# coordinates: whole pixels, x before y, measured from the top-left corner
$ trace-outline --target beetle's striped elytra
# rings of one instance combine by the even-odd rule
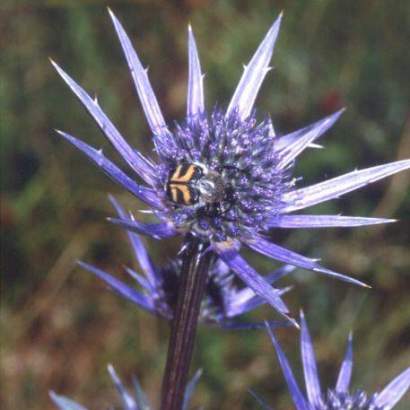
[[[166,191],[169,199],[173,202],[180,205],[192,205],[198,202],[199,196],[199,190],[193,185],[203,176],[204,172],[202,167],[195,164],[184,163],[176,166],[170,173],[166,186]]]
[[[208,169],[205,165],[198,163],[184,163],[177,164],[170,172],[165,187],[166,193],[169,200],[175,204],[186,206],[205,206],[209,209],[220,209],[221,203],[231,198],[229,191],[223,182],[222,176],[217,172]]]

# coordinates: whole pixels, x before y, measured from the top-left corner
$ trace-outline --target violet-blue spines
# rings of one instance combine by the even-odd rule
[[[225,112],[219,109],[206,113],[203,85],[203,76],[193,32],[188,29],[188,46],[189,66],[186,119],[172,129],[165,121],[144,67],[118,19],[109,12],[122,47],[132,78],[149,126],[158,157],[158,161],[153,161],[132,148],[93,98],[53,61],[54,67],[95,120],[105,135],[128,164],[149,187],[143,187],[95,149],[67,133],[60,133],[64,138],[79,149],[115,181],[150,207],[159,220],[156,224],[147,224],[131,218],[113,219],[112,222],[134,232],[152,236],[157,239],[167,238],[180,234],[194,234],[210,244],[211,249],[232,269],[241,280],[282,314],[287,311],[277,292],[238,254],[243,244],[277,261],[328,275],[363,287],[363,282],[324,268],[316,261],[269,242],[264,237],[268,229],[297,228],[351,227],[393,222],[391,219],[333,215],[295,215],[291,213],[334,199],[386,177],[410,168],[410,160],[402,160],[355,171],[310,186],[298,188],[288,177],[288,172],[296,158],[307,148],[314,146],[319,138],[337,121],[343,109],[308,126],[285,135],[275,135],[273,124],[268,120],[257,123],[254,111],[254,105],[258,92],[267,73],[283,15],[278,17],[266,34],[244,71]],[[183,201],[190,206],[180,206],[167,197],[165,186],[171,170],[180,161],[197,162],[214,174],[224,194],[219,201]],[[189,200],[190,191],[187,186],[180,189]]]
[[[301,389],[294,375],[287,358],[273,332],[268,326],[267,328],[291,396],[296,410],[391,410],[406,394],[410,387],[410,367],[408,367],[398,375],[379,392],[368,394],[362,390],[351,390],[350,385],[352,376],[353,362],[352,333],[349,335],[346,352],[340,368],[335,387],[324,391],[322,387],[317,366],[317,362],[310,333],[303,313],[301,313],[300,351],[302,360],[306,394]],[[329,384],[327,379],[325,384]]]
[[[182,259],[183,255],[179,255],[164,266],[157,266],[150,257],[139,235],[128,230],[127,234],[130,247],[136,263],[139,267],[139,271],[126,267],[126,271],[136,282],[139,288],[129,285],[125,282],[94,266],[83,262],[79,262],[80,266],[95,275],[107,284],[109,288],[128,301],[149,312],[167,319],[173,319],[181,278]],[[251,288],[240,286],[234,279],[234,272],[220,259],[216,259],[210,266],[207,285],[202,302],[200,317],[201,322],[220,325],[221,327],[228,328],[248,327],[249,328],[260,327],[261,323],[245,323],[238,320],[240,316],[257,308],[267,302],[255,293]],[[266,275],[266,281],[271,284],[276,282],[294,270],[292,266],[284,266]],[[120,204],[111,196],[110,200],[120,218],[124,218],[127,214]],[[279,327],[289,325],[289,322],[277,321],[269,321],[271,327]],[[278,289],[280,295],[286,293],[290,288]]]
[[[356,410],[384,410],[387,408],[375,405],[375,400],[377,397],[377,393],[370,396],[365,392],[361,390],[358,390],[351,394],[344,392],[339,392],[335,390],[328,390],[327,394],[325,398],[324,410],[343,410],[347,409]]]

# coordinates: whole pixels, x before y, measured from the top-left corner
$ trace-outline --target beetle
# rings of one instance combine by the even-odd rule
[[[177,205],[191,206],[194,205],[205,205],[219,202],[225,198],[225,188],[221,176],[214,171],[209,170],[206,166],[200,163],[181,162],[172,168],[168,176],[165,186],[167,196],[170,201]]]

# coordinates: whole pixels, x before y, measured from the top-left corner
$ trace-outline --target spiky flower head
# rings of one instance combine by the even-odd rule
[[[108,365],[108,371],[120,398],[121,402],[121,410],[148,410],[153,409],[150,404],[137,379],[133,378],[134,392],[136,393],[132,394],[126,389],[121,380],[115,371],[112,365]],[[76,402],[64,396],[57,394],[51,390],[50,395],[51,399],[59,410],[87,410],[87,408]],[[184,396],[184,400],[182,410],[188,410],[189,403],[191,399],[192,395],[202,373],[202,371],[198,370],[186,387]]]
[[[173,319],[176,306],[179,287],[180,287],[183,251],[175,258],[171,260],[163,267],[157,266],[149,255],[141,237],[137,233],[128,231],[127,235],[132,252],[141,270],[141,274],[130,268],[125,268],[127,273],[133,278],[140,289],[139,290],[114,276],[88,263],[78,262],[81,267],[97,276],[117,294],[144,310],[168,320]],[[255,294],[253,290],[248,287],[238,286],[232,271],[221,259],[214,259],[210,266],[205,293],[201,306],[200,321],[204,323],[218,325],[226,329],[260,328],[264,326],[263,322],[244,322],[238,318],[266,303],[265,299]],[[266,275],[266,279],[271,285],[295,269],[288,264]],[[110,200],[120,218],[126,217],[127,213],[114,197],[110,196]],[[290,322],[286,321],[269,320],[269,325],[273,328],[288,326]],[[287,292],[290,288],[279,289],[280,294]]]
[[[320,383],[315,355],[311,338],[303,313],[301,313],[301,322],[300,345],[306,391],[306,395],[301,391],[291,369],[290,365],[285,355],[271,329],[267,327],[273,345],[275,350],[293,401],[297,410],[391,410],[407,392],[410,386],[410,366],[397,376],[385,387],[380,392],[369,394],[362,390],[351,390],[350,385],[353,363],[352,335],[349,336],[345,357],[342,362],[335,386],[324,391]],[[265,409],[270,409],[260,398],[260,402]]]
[[[218,255],[243,282],[285,316],[288,312],[279,292],[254,270],[240,254],[240,248],[244,245],[264,255],[284,263],[326,274],[352,283],[363,285],[360,281],[324,268],[315,260],[298,254],[271,242],[268,236],[269,231],[281,228],[314,228],[359,226],[390,222],[392,220],[332,215],[301,215],[294,212],[337,197],[410,167],[410,160],[399,161],[349,173],[308,187],[296,188],[296,179],[290,179],[294,160],[305,148],[315,146],[315,141],[331,127],[341,114],[342,110],[297,131],[284,135],[276,135],[269,116],[258,120],[254,111],[254,101],[268,71],[282,16],[277,18],[246,67],[227,109],[216,108],[209,112],[205,109],[202,72],[195,40],[190,26],[188,32],[189,71],[186,118],[170,127],[165,121],[144,68],[120,22],[110,10],[110,15],[129,66],[134,84],[149,125],[156,153],[155,160],[144,156],[129,145],[96,101],[53,61],[54,66],[91,115],[134,173],[149,186],[143,185],[122,171],[99,150],[60,130],[62,136],[82,151],[114,180],[150,207],[158,219],[158,223],[144,223],[130,217],[111,220],[129,230],[160,239],[179,235],[194,235],[209,245],[211,251]]]

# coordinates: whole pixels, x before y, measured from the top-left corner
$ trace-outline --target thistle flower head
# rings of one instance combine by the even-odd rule
[[[222,110],[216,108],[210,114],[202,113],[187,119],[182,125],[176,125],[175,130],[172,134],[176,147],[162,155],[162,165],[157,189],[166,205],[166,211],[161,215],[164,220],[170,221],[177,231],[183,233],[190,232],[208,242],[215,243],[244,238],[251,238],[259,232],[267,229],[271,217],[279,213],[283,204],[281,200],[282,194],[288,190],[288,180],[285,170],[278,168],[279,158],[274,149],[274,137],[271,133],[270,120],[258,122],[253,114],[242,120],[236,111],[227,116]],[[185,178],[190,182],[184,183]]]
[[[81,267],[94,274],[124,299],[151,313],[169,320],[173,318],[180,286],[183,252],[162,267],[156,266],[150,257],[139,235],[133,232],[128,232],[128,238],[131,250],[141,271],[137,272],[130,268],[126,268],[127,273],[134,279],[139,289],[126,283],[94,266],[83,262],[78,262]],[[263,323],[250,323],[239,321],[239,317],[265,304],[265,300],[259,296],[249,287],[238,286],[232,271],[221,259],[215,259],[210,268],[204,298],[201,306],[200,321],[204,323],[218,325],[226,329],[258,328],[263,327]],[[274,283],[292,271],[294,267],[287,265],[267,275],[266,280],[270,283]],[[110,199],[119,217],[125,217],[126,213],[120,204],[111,196]],[[288,326],[290,322],[271,320],[268,324],[273,328]],[[281,294],[288,292],[289,288],[278,289]]]
[[[351,391],[350,386],[353,364],[352,335],[349,336],[347,348],[337,379],[335,387],[323,392],[319,378],[316,360],[312,342],[304,316],[301,313],[301,322],[300,345],[306,391],[306,395],[301,391],[291,369],[290,365],[285,355],[271,329],[267,327],[293,401],[297,410],[391,410],[407,392],[410,386],[410,366],[397,376],[380,392],[369,394],[362,390]]]
[[[115,371],[112,365],[108,365],[108,371],[118,393],[121,404],[121,410],[149,410],[153,408],[150,404],[137,379],[133,378],[134,389],[135,393],[133,395],[128,391]],[[51,390],[50,395],[51,399],[59,410],[87,410],[87,408],[76,402],[64,396],[57,394]],[[193,393],[196,386],[203,371],[198,370],[187,385],[185,391],[183,406],[182,410],[187,410]]]
[[[359,285],[365,285],[357,280],[322,267],[316,260],[298,254],[271,242],[268,233],[274,229],[341,227],[358,226],[392,222],[386,219],[321,215],[292,214],[295,212],[342,195],[410,167],[410,160],[399,161],[349,173],[308,187],[296,188],[294,179],[290,178],[293,164],[297,156],[306,148],[315,146],[316,140],[328,130],[341,115],[342,110],[295,132],[276,135],[269,116],[259,121],[253,109],[258,92],[267,73],[281,22],[281,14],[275,21],[246,67],[231,100],[226,109],[216,108],[209,112],[205,109],[202,72],[195,40],[190,26],[188,30],[189,71],[186,118],[171,127],[166,123],[149,81],[147,73],[120,22],[110,10],[110,15],[126,58],[135,87],[150,128],[157,159],[147,158],[130,146],[94,99],[54,62],[55,68],[93,117],[106,136],[133,171],[145,182],[144,186],[122,171],[99,150],[64,132],[58,132],[84,153],[114,180],[150,207],[158,219],[158,223],[143,223],[130,216],[111,221],[132,231],[159,239],[179,235],[195,235],[208,244],[211,251],[217,254],[244,283],[286,317],[288,309],[280,297],[280,292],[274,288],[249,265],[239,252],[243,245],[277,261],[328,275]]]

